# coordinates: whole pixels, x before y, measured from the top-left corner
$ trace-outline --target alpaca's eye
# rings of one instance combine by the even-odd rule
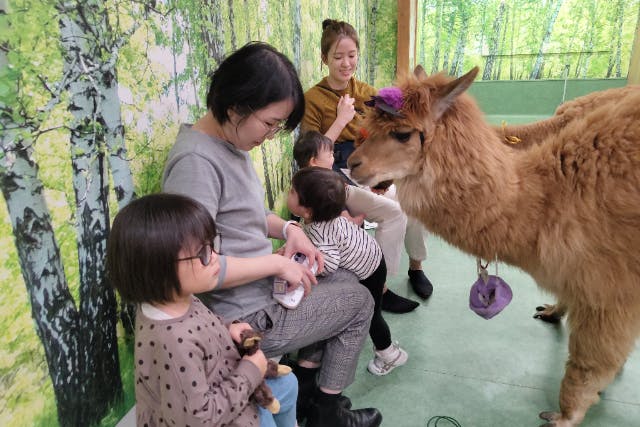
[[[390,132],[390,136],[402,143],[405,143],[410,139],[412,132]]]

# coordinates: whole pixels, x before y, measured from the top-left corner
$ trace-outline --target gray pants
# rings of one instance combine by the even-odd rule
[[[241,319],[265,335],[260,347],[268,357],[279,355],[297,350],[300,359],[321,363],[318,385],[332,390],[342,390],[353,382],[359,355],[367,335],[373,311],[374,303],[369,291],[359,283],[355,275],[345,270],[340,269],[326,278],[319,278],[318,284],[312,288],[312,292],[303,299],[296,309],[287,309],[277,304]]]

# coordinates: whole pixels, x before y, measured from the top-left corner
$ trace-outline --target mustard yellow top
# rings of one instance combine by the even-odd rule
[[[356,113],[354,117],[348,125],[344,128],[336,142],[337,143],[348,140],[355,140],[362,122],[365,113],[370,107],[365,106],[364,102],[370,100],[372,96],[376,94],[377,90],[373,87],[352,77],[344,90],[335,90],[330,87],[325,76],[319,83],[309,89],[305,94],[305,114],[301,123],[301,131],[315,130],[324,134],[331,127],[337,116],[337,106],[339,98],[347,94],[355,99],[354,105]]]

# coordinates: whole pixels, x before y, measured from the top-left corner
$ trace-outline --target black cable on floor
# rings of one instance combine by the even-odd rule
[[[462,427],[462,426],[458,421],[451,417],[447,416],[441,416],[437,415],[439,416],[434,416],[428,420],[427,425],[427,427],[438,427],[440,421],[444,420],[445,421],[446,421],[455,427]]]

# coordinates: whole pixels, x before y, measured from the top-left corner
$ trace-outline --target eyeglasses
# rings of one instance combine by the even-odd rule
[[[286,128],[287,119],[280,120],[274,124],[270,124],[258,116],[253,111],[252,115],[253,114],[256,118],[267,130],[265,136],[273,136],[282,131]]]
[[[177,259],[177,261],[184,261],[188,260],[199,259],[203,266],[207,266],[210,264],[212,257],[212,252],[215,252],[216,254],[220,254],[221,239],[220,235],[216,235],[212,242],[204,244],[195,256],[186,257]]]

